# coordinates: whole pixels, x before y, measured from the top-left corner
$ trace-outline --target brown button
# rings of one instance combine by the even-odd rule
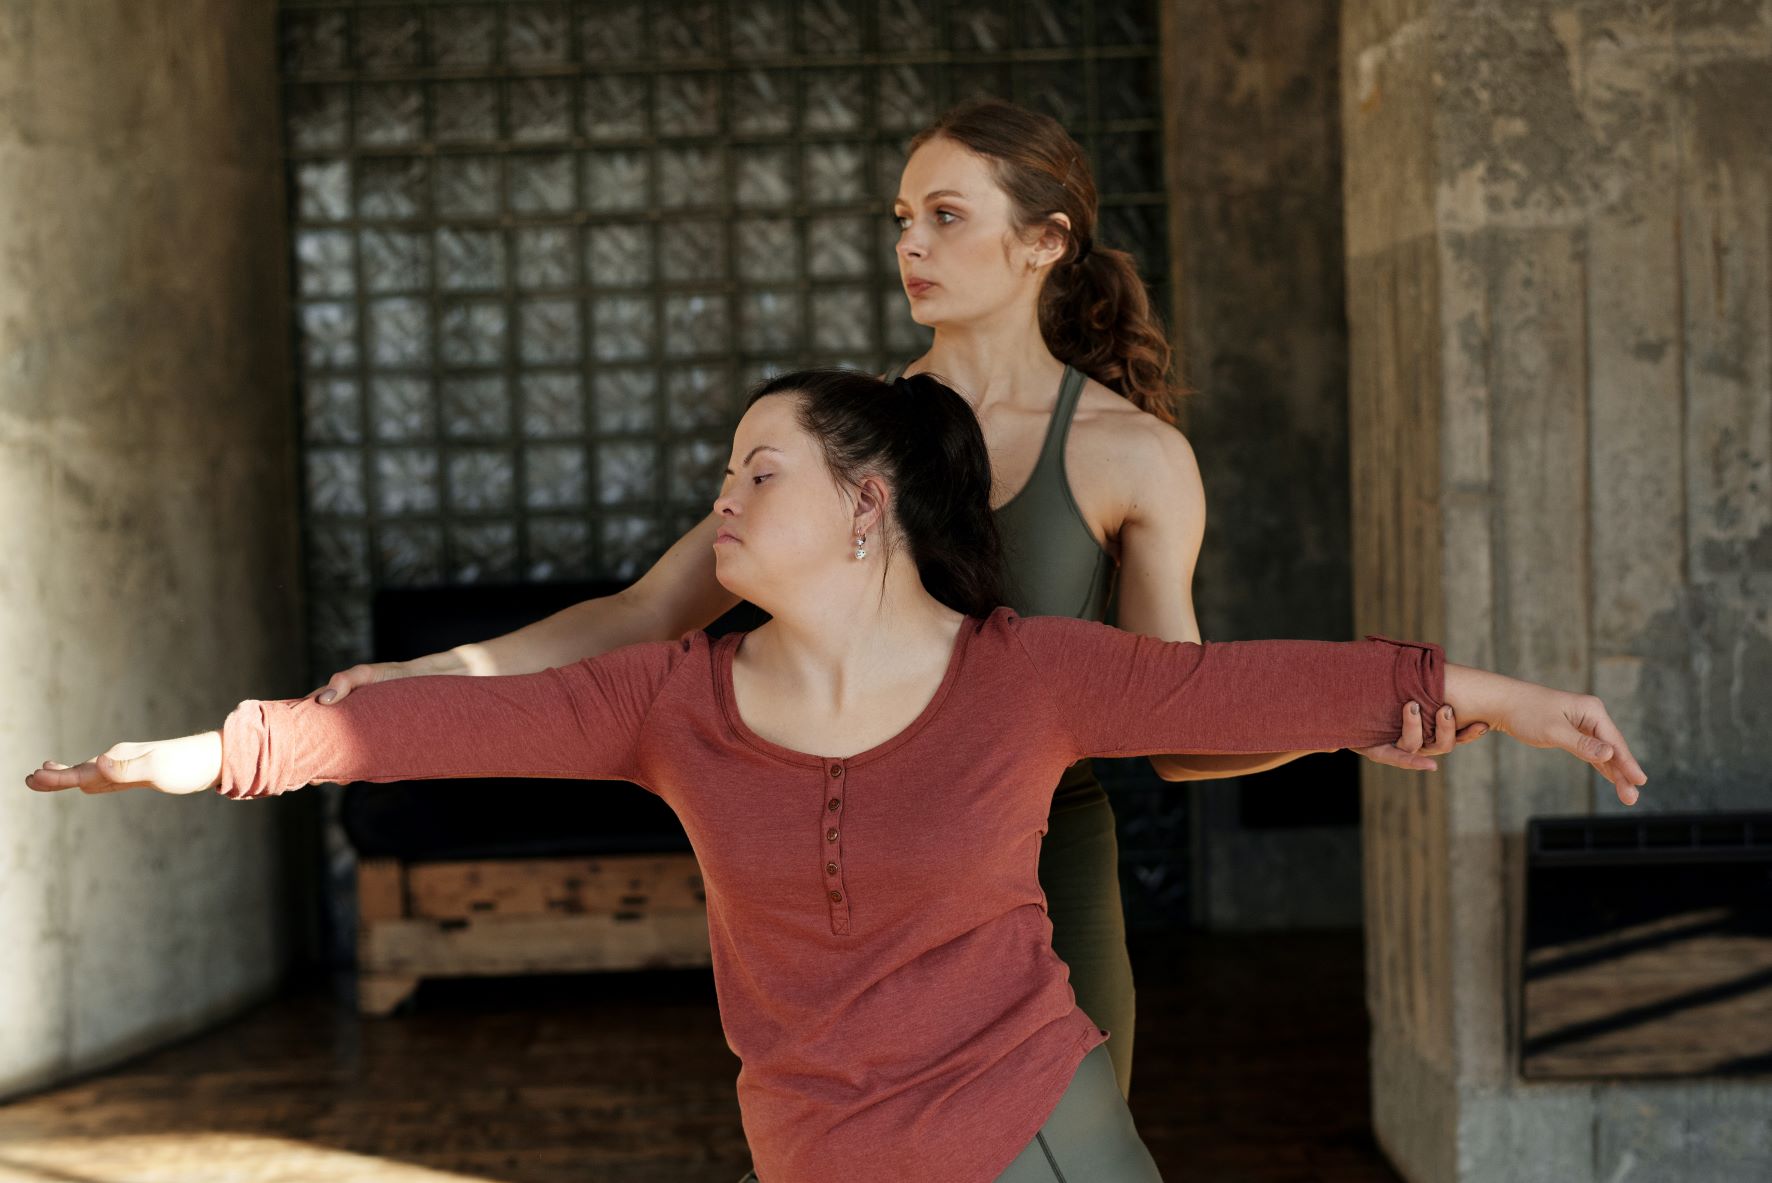
[[[828,875],[836,876],[838,870],[838,865],[834,862],[828,862],[826,865],[826,870]]]
[[[841,891],[833,890],[829,893],[832,903],[840,903],[843,897]]]
[[[839,811],[841,804],[840,798],[832,797],[828,803],[828,809],[832,812]]]
[[[832,764],[829,770],[830,774],[833,778],[837,778],[843,776],[843,766],[836,764]]]
[[[826,836],[827,842],[832,843],[838,842],[839,832],[835,827],[827,830]]]

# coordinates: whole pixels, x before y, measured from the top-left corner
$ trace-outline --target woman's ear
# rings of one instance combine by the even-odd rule
[[[853,508],[852,535],[876,537],[884,521],[889,495],[883,482],[875,475],[869,474],[860,479]]]
[[[1071,227],[1068,215],[1056,211],[1044,225],[1039,235],[1030,246],[1031,255],[1029,261],[1031,267],[1043,267],[1052,265],[1062,258],[1070,243]]]

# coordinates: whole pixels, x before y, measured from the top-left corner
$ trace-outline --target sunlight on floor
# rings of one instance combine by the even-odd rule
[[[485,1183],[481,1178],[304,1144],[293,1140],[262,1136],[218,1133],[174,1134],[39,1139],[0,1142],[0,1183],[334,1183]]]

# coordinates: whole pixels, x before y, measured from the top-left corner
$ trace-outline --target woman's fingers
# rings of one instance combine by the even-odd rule
[[[1379,764],[1414,771],[1433,771],[1438,767],[1434,761],[1426,757],[1403,750],[1394,744],[1385,744],[1356,750],[1360,756]]]
[[[343,700],[355,689],[404,676],[401,663],[395,662],[361,663],[335,673],[329,679],[326,686],[315,693],[316,701],[324,705],[331,705]]]
[[[1413,754],[1420,751],[1423,741],[1423,727],[1419,703],[1409,702],[1403,707],[1401,733],[1393,749],[1402,753]]]
[[[1435,735],[1433,740],[1422,749],[1422,755],[1443,755],[1449,753],[1455,745],[1455,738],[1457,731],[1456,718],[1452,707],[1448,705],[1442,707],[1435,719]]]
[[[1590,764],[1613,784],[1620,801],[1626,805],[1634,805],[1639,797],[1638,788],[1646,782],[1646,775],[1631,752],[1623,735],[1597,698],[1588,697],[1577,701],[1577,705],[1565,714],[1566,728],[1559,745]]]
[[[25,784],[34,791],[41,792],[57,791],[71,786],[61,775],[65,766],[56,765],[52,767],[52,762],[46,761],[42,767],[26,776]]]
[[[26,782],[29,787],[40,792],[56,791],[77,786],[81,775],[77,770],[79,766],[70,766],[52,761],[45,761],[40,768],[27,776]]]
[[[38,792],[52,792],[75,788],[89,794],[113,792],[136,786],[125,783],[116,783],[100,764],[104,757],[96,757],[70,767],[46,760],[44,767],[26,777],[27,786]]]
[[[1647,782],[1646,775],[1630,750],[1624,737],[1601,706],[1598,716],[1591,721],[1594,736],[1610,750],[1610,756],[1599,768],[1613,784],[1621,802],[1627,805],[1635,804],[1639,796],[1637,789]]]
[[[1434,771],[1437,767],[1434,761],[1421,754],[1423,739],[1423,724],[1419,705],[1411,702],[1404,704],[1401,714],[1401,733],[1395,743],[1356,749],[1361,756],[1378,764],[1414,771]]]
[[[342,700],[357,686],[364,684],[370,679],[365,677],[365,672],[370,668],[366,665],[360,664],[334,673],[328,680],[325,686],[316,692],[316,701],[324,705],[330,705]]]
[[[1459,729],[1455,736],[1455,745],[1462,745],[1473,741],[1489,731],[1489,724],[1482,722],[1478,722]]]

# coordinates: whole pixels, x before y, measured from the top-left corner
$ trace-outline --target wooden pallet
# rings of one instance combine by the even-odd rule
[[[387,1016],[406,1001],[423,978],[701,966],[710,964],[705,899],[699,868],[692,853],[581,858],[525,858],[428,862],[381,858],[363,859],[358,866],[358,1000],[361,1013]]]

